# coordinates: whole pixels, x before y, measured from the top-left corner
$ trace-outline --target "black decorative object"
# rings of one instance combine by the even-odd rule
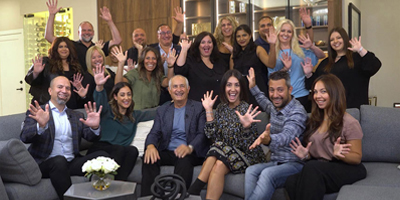
[[[186,185],[184,180],[181,176],[174,174],[168,174],[166,175],[159,175],[155,178],[154,182],[151,187],[151,192],[154,196],[150,199],[153,200],[157,198],[157,199],[168,200],[172,200],[177,199],[181,200],[185,199],[187,192]],[[181,194],[179,198],[175,198],[180,194]]]

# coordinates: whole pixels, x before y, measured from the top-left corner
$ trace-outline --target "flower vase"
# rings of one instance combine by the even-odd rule
[[[111,184],[111,181],[115,178],[111,175],[107,174],[99,175],[93,174],[91,178],[92,186],[97,190],[101,191],[105,190],[109,188]]]

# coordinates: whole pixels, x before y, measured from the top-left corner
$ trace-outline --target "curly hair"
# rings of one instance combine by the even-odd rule
[[[224,36],[222,32],[222,21],[224,20],[228,20],[232,26],[232,30],[234,31],[239,25],[237,21],[231,16],[227,16],[220,18],[214,32],[214,36],[216,40],[217,44],[217,47],[219,47],[224,44],[221,43],[224,42]],[[232,45],[235,39],[235,37],[232,33],[231,39],[231,43]]]
[[[65,42],[69,50],[69,54],[66,60],[69,65],[71,69],[69,70],[81,73],[83,71],[78,59],[76,52],[75,47],[72,41],[67,37],[56,37],[48,51],[49,56],[50,70],[51,73],[56,73],[60,71],[63,72],[62,58],[61,58],[59,52],[58,54],[58,49],[61,42]]]

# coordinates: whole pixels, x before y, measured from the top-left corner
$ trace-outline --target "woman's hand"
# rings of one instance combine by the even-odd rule
[[[281,60],[284,66],[283,70],[285,71],[289,71],[291,67],[292,63],[292,59],[291,56],[289,56],[288,52],[282,52],[280,60]]]
[[[229,44],[225,42],[222,42],[222,45],[232,54],[233,53],[233,49],[232,45]]]
[[[33,73],[37,74],[37,75],[43,71],[45,64],[43,64],[43,57],[38,55],[39,56],[36,56],[33,60],[32,58],[33,68]]]
[[[356,37],[353,38],[349,41],[352,46],[353,47],[348,47],[348,49],[354,52],[356,52],[361,53],[359,52],[363,50],[361,43],[361,37],[360,35],[358,40]]]
[[[127,51],[123,52],[122,49],[122,48],[120,45],[119,48],[113,48],[111,53],[117,58],[119,63],[125,63],[125,62],[127,58]]]
[[[215,99],[212,99],[213,91],[212,89],[211,92],[207,91],[205,95],[204,93],[204,98],[201,99],[202,103],[203,106],[206,111],[212,111],[213,107],[218,96],[217,94],[214,98]]]
[[[313,70],[313,66],[312,63],[311,58],[307,57],[304,60],[304,62],[301,62],[301,65],[303,69],[304,73],[307,78],[310,78],[312,75]]]
[[[297,136],[294,141],[293,139],[289,145],[292,149],[292,151],[291,152],[301,159],[303,159],[307,157],[308,154],[309,156],[309,149],[312,143],[313,142],[309,142],[306,147],[303,146],[298,138]]]
[[[110,75],[109,74],[106,78],[104,75],[105,67],[103,66],[100,65],[102,64],[97,64],[94,72],[94,77],[96,85],[101,86],[103,86],[106,82],[109,77],[110,79]]]
[[[303,44],[301,45],[299,46],[306,49],[307,49],[311,48],[313,44],[308,34],[305,36],[301,34],[301,35],[298,36],[299,41]]]
[[[127,69],[125,68],[123,69],[127,72],[128,72],[133,69],[135,69],[136,62],[132,61],[134,60],[130,58],[127,60]]]
[[[172,67],[174,64],[178,56],[176,53],[176,51],[177,50],[173,49],[169,51],[168,56],[166,59],[168,66],[168,67]]]
[[[252,105],[251,103],[246,113],[243,115],[240,114],[239,111],[236,110],[235,112],[238,116],[243,127],[244,128],[250,128],[251,124],[257,122],[261,122],[261,120],[258,120],[254,119],[255,117],[261,113],[261,111],[258,111],[257,113],[258,106],[253,110],[251,112]]]
[[[181,45],[181,49],[182,51],[186,51],[186,53],[189,49],[192,43],[192,41],[186,40],[182,40]]]
[[[70,81],[71,83],[76,89],[72,90],[75,92],[81,97],[83,98],[86,97],[88,90],[89,84],[86,85],[86,87],[83,87],[81,83],[83,79],[83,76],[79,73],[73,75],[73,81]]]
[[[249,83],[249,89],[250,89],[256,86],[256,82],[254,69],[251,67],[248,72],[247,78]]]
[[[345,154],[348,154],[350,152],[350,148],[351,144],[343,144],[339,143],[341,142],[341,137],[338,137],[334,145],[333,153],[336,158],[340,157],[341,158],[345,158]]]

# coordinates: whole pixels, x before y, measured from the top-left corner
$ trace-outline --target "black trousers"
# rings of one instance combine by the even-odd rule
[[[60,199],[63,199],[63,195],[68,189],[72,185],[70,176],[76,175],[83,176],[82,167],[84,163],[88,160],[95,158],[99,156],[108,156],[107,152],[102,151],[98,151],[88,155],[84,156],[75,157],[72,161],[68,162],[64,156],[56,156],[47,160],[43,162],[39,165],[43,178],[50,178],[51,182],[57,193]]]
[[[134,146],[129,146],[113,145],[107,142],[97,142],[92,145],[92,147],[88,150],[88,154],[93,152],[102,150],[108,153],[110,157],[114,159],[120,166],[121,167],[117,170],[117,174],[115,177],[116,180],[121,180],[126,181],[129,175],[132,171],[136,162],[138,155],[138,149]]]
[[[190,186],[192,181],[193,171],[194,166],[198,165],[202,165],[204,158],[200,158],[192,154],[188,155],[183,158],[179,158],[175,156],[174,152],[166,150],[159,152],[160,160],[153,164],[145,164],[143,161],[142,170],[142,177],[141,192],[141,196],[147,196],[152,194],[150,188],[153,183],[155,178],[160,174],[160,166],[166,166],[164,165],[174,166],[174,174],[180,175],[185,181],[187,190]]]
[[[326,193],[334,193],[339,191],[342,186],[347,184],[351,184],[366,177],[366,170],[363,164],[353,165],[348,164],[341,161],[325,162],[327,161],[309,160],[304,166],[301,172],[297,174],[288,177],[285,184],[285,187],[291,200],[322,200]]]
[[[309,113],[311,112],[311,101],[313,100],[310,100],[310,95],[305,96],[296,98],[303,106],[308,114]]]

